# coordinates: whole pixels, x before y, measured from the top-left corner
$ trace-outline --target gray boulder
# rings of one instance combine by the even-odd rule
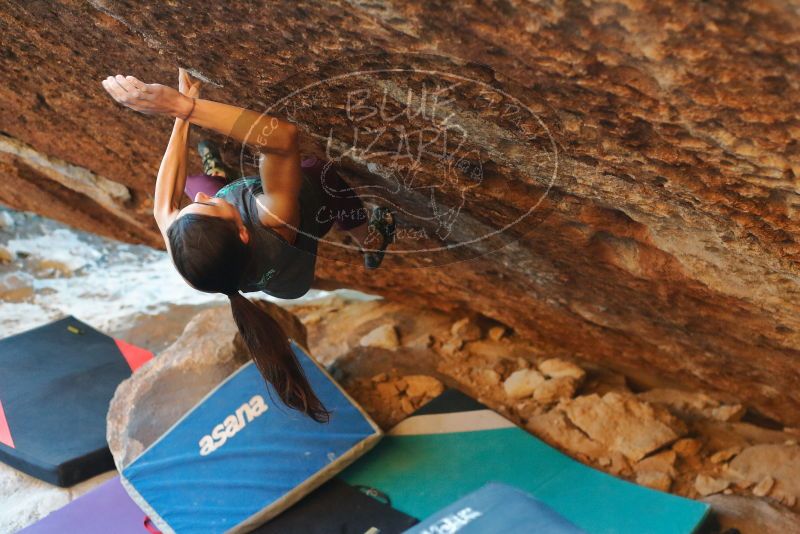
[[[800,515],[789,509],[762,499],[733,495],[713,495],[702,500],[711,505],[712,509],[718,520],[721,533],[730,528],[735,528],[742,534],[797,534],[800,530]]]

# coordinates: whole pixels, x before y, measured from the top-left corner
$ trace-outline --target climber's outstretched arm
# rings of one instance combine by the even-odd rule
[[[230,137],[239,142],[255,148],[261,152],[278,156],[283,156],[297,149],[297,127],[291,123],[278,118],[243,108],[209,100],[196,99],[193,111],[191,99],[180,100],[173,116],[186,116],[190,114],[189,121],[195,125],[213,130]]]
[[[185,170],[180,177],[177,172],[184,159],[187,130],[182,124],[184,120],[202,127],[211,129],[228,136],[261,152],[260,169],[264,192],[262,223],[268,226],[295,225],[299,220],[298,194],[302,182],[297,127],[279,118],[223,103],[200,99],[160,84],[147,84],[131,76],[116,75],[103,81],[103,86],[116,101],[134,110],[148,114],[164,114],[176,117],[177,121],[160,171],[156,189],[156,216],[163,234],[173,219],[185,178]]]
[[[177,214],[187,178],[186,166],[187,146],[190,123],[177,117],[164,155],[161,162],[156,180],[153,208],[154,217],[168,247],[166,235],[167,228]],[[144,100],[150,100],[150,93],[160,93],[162,97],[153,98],[151,108],[138,110],[149,113],[159,113],[158,106],[167,106],[164,97],[169,95],[169,91],[162,91],[143,84],[132,77],[125,78],[120,76],[120,80],[110,77],[103,81],[103,86],[116,101],[123,103],[134,100],[145,95]],[[192,79],[184,69],[179,69],[179,92],[175,91],[179,96],[189,99],[199,97],[200,83]]]
[[[158,227],[168,246],[166,235],[167,230],[178,211],[186,180],[186,157],[189,128],[189,123],[181,119],[176,119],[168,144],[157,175],[154,197],[153,214]]]
[[[197,99],[192,110],[191,101],[183,116],[188,116],[191,123],[223,133],[242,143],[253,147],[261,152],[259,170],[265,195],[260,201],[262,210],[261,222],[266,226],[277,227],[285,226],[296,227],[299,223],[300,214],[298,200],[302,182],[297,128],[289,122],[274,117],[237,107],[207,100]]]
[[[116,101],[134,110],[148,114],[164,114],[179,118],[188,118],[192,124],[211,129],[267,154],[273,154],[280,157],[296,150],[297,134],[297,127],[282,119],[239,107],[203,99],[193,99],[172,88],[159,84],[147,84],[131,76],[115,75],[103,80],[103,86]]]

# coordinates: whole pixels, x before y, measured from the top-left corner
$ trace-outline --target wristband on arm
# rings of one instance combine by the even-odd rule
[[[196,102],[196,98],[194,97],[189,97],[192,101],[192,106],[188,114],[184,117],[178,117],[185,121],[188,121],[192,115],[195,108]]]

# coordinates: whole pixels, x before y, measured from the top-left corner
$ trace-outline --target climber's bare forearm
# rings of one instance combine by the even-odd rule
[[[265,194],[271,199],[272,205],[267,211],[272,211],[276,219],[292,220],[297,209],[297,199],[302,181],[300,167],[299,144],[297,128],[292,124],[279,118],[238,107],[207,100],[197,99],[192,111],[191,100],[187,109],[179,109],[176,113],[190,116],[189,120],[192,124],[211,129],[229,136],[239,142],[253,147],[261,152],[259,169]],[[269,221],[263,222],[270,226],[272,219],[268,217]]]
[[[174,89],[160,84],[147,84],[132,76],[117,75],[106,78],[102,83],[107,92],[120,104],[143,113],[154,114],[167,114],[177,118],[188,118],[193,124],[216,131],[255,148],[261,152],[279,156],[288,154],[296,149],[297,128],[292,124],[279,118],[235,106],[197,98],[193,101],[192,95],[185,95]]]
[[[166,230],[176,214],[178,210],[186,181],[186,158],[189,123],[180,119],[176,119],[171,136],[159,169],[155,188],[153,212],[158,226],[162,234],[166,234]]]
[[[190,122],[195,125],[213,130],[267,154],[271,154],[279,157],[288,155],[297,147],[297,129],[295,125],[282,119],[243,108],[209,100],[197,99],[192,110],[191,100],[187,99],[180,102],[179,106],[174,116],[187,116],[191,111]]]
[[[275,212],[297,211],[297,196],[301,182],[298,135],[297,128],[292,124],[279,118],[238,107],[199,98],[190,93],[183,94],[175,89],[159,84],[147,84],[132,76],[117,75],[106,78],[102,83],[105,89],[118,103],[142,113],[155,114],[167,114],[177,118],[184,118],[193,124],[216,131],[261,152],[262,157],[260,168],[265,194],[276,199]],[[185,157],[185,147],[187,131],[176,123],[171,140],[163,161],[157,186],[155,213],[163,233],[171,220],[170,216],[176,211],[185,180],[185,169],[179,177],[182,161]]]

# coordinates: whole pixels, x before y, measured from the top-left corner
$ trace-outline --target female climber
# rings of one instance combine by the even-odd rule
[[[159,84],[147,84],[131,76],[116,75],[103,79],[102,86],[119,103],[141,113],[175,116],[174,127],[156,178],[153,214],[177,270],[190,285],[200,291],[225,294],[229,298],[235,322],[259,370],[285,404],[322,423],[330,416],[308,383],[280,324],[239,292],[263,291],[278,298],[298,298],[308,291],[313,280],[318,240],[335,225],[351,234],[363,254],[366,268],[377,268],[396,232],[392,212],[385,207],[375,207],[368,218],[364,205],[333,169],[312,157],[300,160],[297,126],[282,119],[238,107],[199,98],[200,83],[180,69],[178,90]],[[216,131],[259,152],[259,176],[226,181],[230,174],[212,144],[201,143],[198,149],[203,159],[205,175],[187,177],[186,158],[189,124]],[[184,191],[193,202],[180,209]],[[372,241],[378,246],[367,248]]]

